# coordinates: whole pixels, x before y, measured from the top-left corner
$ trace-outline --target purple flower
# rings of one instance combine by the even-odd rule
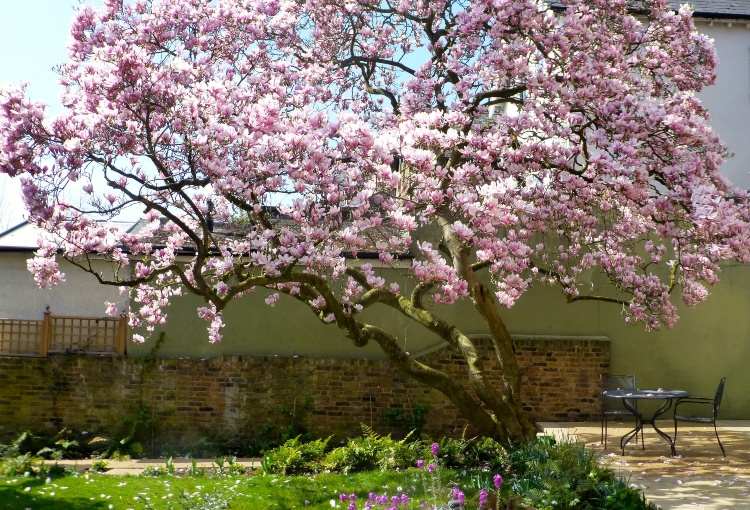
[[[416,467],[420,469],[422,469],[425,463],[426,462],[422,459],[418,459],[416,462]]]
[[[489,493],[486,489],[481,489],[479,493],[479,508],[480,510],[486,507],[488,501]]]
[[[431,447],[431,451],[433,456],[437,457],[439,452],[440,448],[438,443],[432,443]]]
[[[436,469],[437,468],[436,464],[432,463],[431,463],[427,466],[427,470],[429,473],[433,473]]]
[[[463,492],[457,487],[453,487],[451,491],[451,497],[453,501],[457,503],[461,506],[463,506],[465,501],[465,496]]]
[[[502,486],[503,482],[503,477],[499,474],[495,474],[493,478],[493,483],[495,487],[495,488],[499,490]]]

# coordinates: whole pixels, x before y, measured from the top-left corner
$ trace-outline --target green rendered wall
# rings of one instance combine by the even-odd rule
[[[668,387],[685,389],[695,394],[712,395],[720,376],[728,376],[727,391],[721,417],[728,419],[750,419],[750,316],[750,266],[724,267],[721,283],[715,287],[706,302],[694,308],[680,307],[681,319],[674,328],[647,333],[641,324],[627,325],[616,305],[593,302],[567,304],[557,289],[540,286],[531,290],[504,316],[513,335],[534,335],[607,336],[612,342],[611,373],[635,373],[641,387]],[[301,304],[283,296],[273,309],[263,303],[264,294],[260,293],[232,304],[225,313],[226,330],[224,341],[213,346],[206,339],[205,325],[195,314],[196,298],[186,296],[172,305],[164,343],[159,348],[159,355],[205,357],[233,354],[350,358],[382,358],[377,346],[355,347],[333,326],[323,325]],[[438,339],[380,304],[368,312],[372,321],[399,335],[408,351],[418,353],[440,345]],[[443,318],[453,321],[469,334],[480,334],[486,331],[468,302],[449,307],[438,307]],[[130,355],[144,355],[153,348],[155,335],[143,345],[129,344]]]

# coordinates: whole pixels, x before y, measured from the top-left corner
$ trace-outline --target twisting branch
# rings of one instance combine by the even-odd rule
[[[481,104],[485,99],[493,99],[497,100],[500,99],[505,100],[510,99],[526,91],[527,89],[525,85],[518,86],[504,89],[495,89],[483,92],[476,95],[472,103],[472,110]]]
[[[632,303],[629,301],[618,298],[599,295],[579,295],[577,296],[567,296],[565,300],[569,303],[580,301],[598,301],[618,304],[624,306],[628,306]],[[555,271],[540,266],[536,264],[532,263],[532,267],[536,268],[541,273],[555,279],[562,286],[561,275]]]
[[[348,67],[354,64],[365,63],[373,64],[377,63],[398,68],[412,75],[416,75],[416,71],[408,66],[400,62],[388,59],[376,57],[368,57],[357,55],[352,55],[352,56],[342,60],[338,63],[342,67]]]
[[[434,286],[434,282],[428,281],[430,282],[421,282],[415,286],[411,294],[411,303],[417,308],[424,309],[423,299],[425,294],[431,290]]]
[[[628,306],[632,303],[621,299],[598,295],[580,295],[578,296],[571,296],[567,297],[567,302],[571,303],[579,301],[598,301],[611,303],[618,304],[624,306]]]

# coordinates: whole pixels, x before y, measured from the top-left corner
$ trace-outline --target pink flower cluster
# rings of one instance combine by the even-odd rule
[[[325,321],[346,325],[369,304],[362,297],[373,289],[402,298],[393,267],[409,272],[435,303],[451,303],[469,296],[474,272],[485,269],[497,302],[511,308],[536,282],[559,285],[570,301],[608,293],[621,303],[626,317],[654,328],[678,318],[671,296],[676,288],[689,306],[704,300],[724,260],[750,261],[748,194],[731,186],[719,173],[725,152],[695,94],[715,81],[716,60],[710,39],[696,32],[689,8],[672,11],[666,0],[653,0],[648,12],[633,16],[624,0],[569,0],[563,13],[550,10],[535,0],[451,2],[374,2],[224,0],[164,1],[136,0],[80,10],[73,24],[69,60],[59,68],[65,111],[53,119],[19,87],[0,91],[0,173],[20,177],[31,221],[49,233],[54,246],[45,246],[28,265],[41,287],[62,281],[55,253],[74,261],[92,253],[111,260],[115,269],[105,280],[128,287],[134,305],[129,322],[148,331],[164,322],[169,301],[184,290],[200,295],[208,304],[198,312],[207,322],[211,341],[219,341],[226,303],[261,286],[271,292],[266,301],[273,306],[278,291],[308,304]],[[123,235],[102,228],[102,222],[133,210],[145,213],[146,228]],[[376,251],[379,264],[361,267],[364,281],[351,279],[346,258]],[[335,290],[325,297],[310,285],[313,275]],[[213,227],[228,224],[238,227],[223,236]],[[407,251],[414,258],[408,270],[400,260]]]

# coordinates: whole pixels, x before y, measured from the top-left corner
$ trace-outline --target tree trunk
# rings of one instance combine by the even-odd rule
[[[476,430],[478,434],[494,438],[505,445],[522,443],[533,439],[536,435],[538,429],[514,395],[498,391],[484,377],[484,373],[477,373],[477,368],[472,367],[467,359],[468,382],[468,389],[462,386],[460,390],[449,385],[437,387],[453,404],[459,412]]]
[[[535,424],[521,407],[520,403],[514,395],[503,388],[498,388],[486,379],[481,356],[472,341],[455,328],[450,328],[456,340],[448,342],[451,349],[462,355],[466,363],[467,375],[465,384],[455,376],[429,366],[413,358],[404,352],[395,338],[381,329],[368,324],[361,327],[369,339],[376,341],[394,365],[407,375],[430,387],[439,391],[449,399],[457,409],[462,417],[468,421],[478,434],[494,438],[504,445],[517,444],[533,439],[537,431]],[[515,357],[511,349],[512,361],[505,360],[505,365],[515,364]]]
[[[323,297],[335,319],[335,324],[346,332],[356,345],[363,346],[370,341],[376,342],[395,366],[409,376],[443,393],[457,408],[463,417],[471,423],[478,433],[492,437],[506,444],[522,442],[533,438],[536,432],[535,424],[522,409],[518,397],[520,378],[511,339],[497,311],[491,308],[497,305],[492,294],[487,294],[472,271],[467,272],[471,298],[490,326],[495,357],[503,372],[501,385],[486,379],[483,357],[471,339],[455,326],[443,320],[420,304],[419,291],[412,295],[411,299],[385,289],[369,286],[366,276],[350,267],[347,272],[367,290],[358,302],[363,307],[378,303],[391,307],[444,339],[452,351],[461,355],[466,363],[466,377],[460,377],[429,366],[408,354],[397,337],[378,326],[361,321],[356,317],[346,313],[324,280],[316,275],[306,274],[295,274],[295,280],[303,282],[297,293],[281,290],[305,303],[321,316],[324,314],[310,304],[318,295]]]
[[[503,439],[507,438],[513,441],[523,441],[532,439],[538,430],[536,425],[522,408],[520,402],[520,371],[514,351],[512,339],[499,312],[499,304],[494,294],[487,289],[477,273],[482,264],[472,263],[471,251],[466,247],[457,235],[447,214],[440,214],[437,219],[441,228],[443,239],[452,259],[453,265],[457,273],[466,280],[470,297],[476,309],[487,323],[496,359],[502,371],[502,388],[493,388],[484,378],[480,359],[472,342],[467,337],[457,343],[469,367],[469,381],[480,400],[492,413],[498,425],[503,431]]]

